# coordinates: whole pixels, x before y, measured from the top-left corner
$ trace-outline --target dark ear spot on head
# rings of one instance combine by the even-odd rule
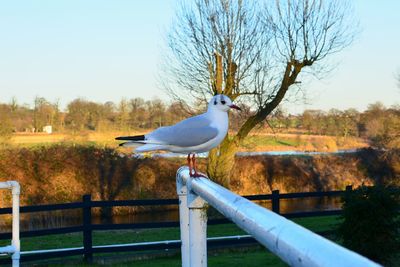
[[[214,105],[217,105],[217,100],[215,98],[214,103]]]
[[[226,102],[223,96],[221,94],[220,99],[220,101],[223,106],[224,104],[225,106]]]

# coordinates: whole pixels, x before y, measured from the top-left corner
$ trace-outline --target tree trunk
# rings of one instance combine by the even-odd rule
[[[239,147],[234,140],[235,138],[232,139],[232,137],[226,136],[222,143],[216,148],[215,148],[209,152],[208,160],[207,171],[208,176],[212,178],[216,182],[224,186],[229,188],[230,180],[232,172],[234,166],[235,154]]]
[[[279,88],[273,99],[262,107],[260,107],[256,114],[249,117],[241,127],[236,135],[232,137],[227,136],[220,145],[220,146],[214,149],[209,152],[207,170],[208,176],[218,183],[229,188],[230,184],[230,179],[234,165],[235,154],[238,150],[240,145],[254,127],[260,123],[280,104],[284,97],[290,86],[295,83],[297,77],[303,67],[307,65],[312,65],[306,62],[291,61],[293,62],[288,62]]]

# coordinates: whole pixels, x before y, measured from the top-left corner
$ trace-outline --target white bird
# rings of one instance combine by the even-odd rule
[[[123,140],[128,141],[120,144],[120,146],[136,146],[135,152],[143,152],[161,150],[179,153],[188,153],[187,161],[188,161],[190,176],[195,177],[203,176],[197,173],[196,168],[195,153],[199,153],[206,152],[216,147],[220,144],[227,134],[229,121],[227,112],[231,108],[241,110],[238,106],[234,105],[229,97],[225,95],[220,94],[215,96],[209,101],[207,112],[184,120],[172,126],[161,127],[145,135],[129,136],[125,136],[117,137],[116,140]]]

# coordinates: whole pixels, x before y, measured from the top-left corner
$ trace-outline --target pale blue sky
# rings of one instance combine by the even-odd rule
[[[142,97],[146,99],[157,97],[168,99],[166,94],[158,88],[156,79],[163,50],[165,33],[173,17],[176,2],[172,0],[87,0],[83,1],[79,0],[23,0],[19,1],[0,1],[0,102],[9,102],[14,95],[20,103],[32,103],[35,96],[41,96],[51,101],[59,100],[62,106],[78,97],[100,102],[112,101],[117,102],[122,98]],[[368,104],[381,100],[385,105],[400,104],[400,90],[397,86],[394,76],[400,69],[400,0],[355,0],[355,10],[360,22],[362,31],[352,46],[344,51],[334,56],[333,60],[340,63],[336,69],[321,81],[311,80],[304,85],[309,104],[298,102],[286,107],[293,112],[300,112],[306,108],[315,108],[327,110],[331,108],[343,109],[353,107],[363,111]]]

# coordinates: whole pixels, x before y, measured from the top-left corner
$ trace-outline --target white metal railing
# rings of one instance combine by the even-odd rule
[[[311,267],[315,266],[344,267],[354,267],[381,266],[366,258],[318,235],[273,212],[258,205],[230,191],[206,178],[190,178],[188,167],[181,167],[177,173],[177,191],[179,198],[179,212],[180,218],[182,267],[200,267],[207,266],[207,243],[206,230],[207,224],[206,203],[212,206],[225,216],[251,235],[263,245],[291,266],[300,266]]]
[[[19,224],[20,220],[19,209],[20,186],[18,182],[14,181],[9,181],[5,182],[0,182],[0,189],[10,189],[12,192],[12,238],[11,245],[3,247],[0,247],[0,254],[12,254],[11,259],[12,257],[12,266],[15,267],[19,266],[20,254],[20,233]]]

